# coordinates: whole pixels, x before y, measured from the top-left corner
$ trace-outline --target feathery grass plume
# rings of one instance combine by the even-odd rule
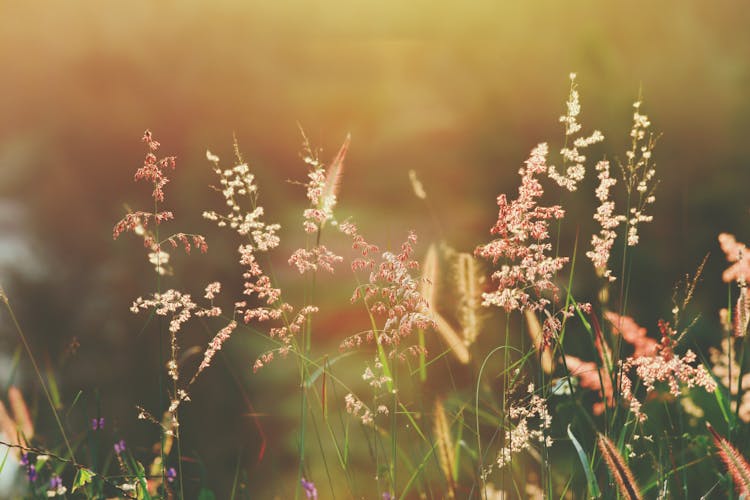
[[[510,463],[513,455],[525,450],[532,451],[532,443],[536,442],[548,448],[552,446],[552,438],[547,434],[552,422],[552,417],[548,409],[547,400],[534,393],[534,384],[530,383],[527,388],[528,399],[511,402],[507,411],[508,429],[505,433],[504,442],[496,459],[496,463],[501,469]],[[483,476],[485,480],[492,470],[492,466],[483,471]]]
[[[433,243],[429,246],[422,265],[422,281],[420,284],[420,292],[427,302],[431,310],[435,311],[437,302],[438,293],[439,267],[439,257],[436,245]]]
[[[480,310],[484,277],[475,257],[469,253],[461,252],[456,254],[454,267],[455,273],[455,283],[458,291],[459,299],[458,319],[461,326],[464,343],[468,346],[474,343],[480,331],[483,318]]]
[[[495,264],[502,259],[510,261],[492,274],[492,279],[497,285],[494,291],[483,293],[483,306],[498,306],[509,312],[513,310],[543,310],[551,301],[542,295],[546,291],[551,292],[556,299],[558,288],[553,282],[553,277],[568,261],[568,257],[551,257],[546,254],[553,249],[549,239],[549,220],[564,218],[565,211],[558,205],[546,207],[537,205],[544,191],[537,177],[547,172],[548,145],[543,143],[534,148],[524,167],[519,170],[521,181],[517,198],[509,202],[505,193],[497,197],[498,219],[490,232],[497,238],[477,248],[474,255],[490,260]],[[536,297],[529,295],[533,289]]]
[[[463,340],[451,325],[437,310],[436,306],[438,299],[439,267],[440,260],[437,247],[433,242],[430,246],[425,257],[422,269],[422,280],[420,284],[420,293],[425,299],[429,308],[434,322],[435,328],[442,337],[445,342],[450,348],[453,355],[463,364],[467,364],[470,360],[470,354]]]
[[[654,193],[658,183],[655,179],[656,172],[652,160],[657,138],[653,133],[647,133],[651,124],[647,115],[639,113],[643,101],[639,100],[633,104],[633,124],[630,132],[631,142],[631,149],[625,152],[627,160],[625,164],[619,164],[630,203],[629,213],[625,215],[628,228],[627,235],[627,246],[635,246],[639,242],[638,227],[641,222],[649,222],[653,221],[653,216],[644,214],[647,206],[653,204],[655,200]]]
[[[453,478],[454,462],[454,448],[451,436],[450,427],[444,406],[444,402],[442,398],[437,398],[434,405],[434,432],[438,459],[441,468],[448,483],[448,498],[455,498],[455,486]]]
[[[599,161],[595,168],[599,172],[598,177],[600,182],[595,192],[600,204],[593,217],[599,224],[601,228],[598,235],[593,235],[591,240],[592,250],[587,252],[586,256],[591,260],[599,274],[611,282],[616,280],[608,266],[611,250],[617,235],[615,230],[619,224],[625,220],[624,216],[614,214],[616,204],[610,198],[610,188],[618,182],[610,176],[610,165],[608,161]]]
[[[381,354],[385,355],[385,349],[389,348],[388,356],[405,360],[407,354],[415,354],[425,351],[419,345],[411,345],[401,349],[400,344],[416,330],[433,326],[434,322],[427,302],[420,292],[420,278],[412,277],[412,270],[419,269],[419,263],[412,259],[413,249],[418,239],[414,232],[410,232],[399,253],[383,252],[380,257],[380,263],[376,264],[369,254],[378,248],[365,242],[352,224],[347,224],[341,229],[353,239],[353,249],[362,250],[364,259],[355,259],[352,263],[352,271],[370,269],[368,284],[357,287],[351,299],[352,304],[362,299],[373,317],[372,328],[346,338],[341,344],[341,349],[352,349],[366,342],[375,341]],[[382,328],[376,327],[375,317],[386,317]],[[387,375],[386,359],[382,361]]]
[[[733,335],[736,337],[745,337],[747,333],[750,322],[750,295],[747,291],[747,285],[743,280],[740,285],[740,292],[735,306],[733,324]]]
[[[207,244],[203,235],[182,233],[177,233],[170,236],[161,241],[156,241],[153,234],[146,230],[151,219],[157,225],[175,218],[171,211],[158,211],[157,208],[155,212],[133,211],[126,214],[113,228],[113,238],[117,239],[123,232],[133,232],[144,238],[144,246],[152,251],[148,254],[149,262],[154,264],[156,272],[163,275],[169,272],[167,265],[169,254],[163,251],[162,245],[168,243],[173,247],[177,247],[179,243],[184,246],[186,253],[190,253],[192,247],[199,249],[204,254],[207,250]],[[136,172],[134,177],[135,181],[144,180],[152,182],[154,187],[152,194],[155,207],[164,202],[164,187],[169,181],[165,173],[169,168],[175,169],[177,159],[173,156],[157,159],[155,154],[161,144],[154,139],[150,131],[146,130],[142,139],[147,145],[148,151],[143,164]]]
[[[740,366],[736,358],[737,350],[729,347],[735,340],[731,337],[724,337],[721,342],[721,349],[709,348],[710,359],[713,366],[712,371],[715,376],[723,386],[727,388],[733,397],[730,400],[730,409],[734,412],[736,411],[739,417],[743,422],[750,423],[750,373],[743,373],[741,381],[739,378],[741,373]],[[737,394],[738,390],[744,391],[737,411]]]
[[[451,350],[452,354],[463,364],[468,364],[470,360],[470,353],[463,339],[455,330],[447,320],[439,313],[433,312],[432,316],[437,332],[442,336],[444,341]]]
[[[542,326],[535,312],[530,310],[524,311],[527,325],[527,330],[536,349],[540,356],[540,362],[543,372],[550,375],[554,370],[554,361],[551,354],[550,349],[545,347],[544,335]]]
[[[258,204],[258,189],[254,175],[247,164],[243,163],[235,142],[235,152],[237,163],[233,168],[221,169],[218,156],[207,151],[206,158],[214,164],[214,172],[219,176],[221,187],[217,189],[222,194],[229,209],[227,216],[211,211],[203,212],[203,218],[217,222],[218,227],[228,227],[236,232],[243,240],[238,249],[240,265],[244,267],[244,295],[259,300],[259,305],[248,305],[248,301],[235,302],[235,314],[240,315],[246,323],[284,320],[283,326],[269,328],[269,335],[280,342],[281,346],[263,354],[254,362],[253,371],[258,370],[273,360],[276,355],[285,356],[294,348],[295,335],[302,331],[302,326],[309,316],[318,311],[317,307],[310,305],[301,308],[293,316],[294,308],[282,299],[282,290],[274,287],[272,281],[259,264],[256,255],[271,251],[279,246],[281,240],[277,234],[281,227],[279,224],[268,224],[263,220],[264,208]],[[318,203],[324,180],[321,167],[319,184],[308,183],[308,197],[311,202]],[[325,267],[324,261],[330,256],[323,246],[317,248],[315,265]],[[319,166],[316,158],[309,157],[306,162]],[[306,220],[305,227],[312,223],[313,232],[319,228],[312,222]],[[217,342],[227,335],[225,330],[222,335],[216,338]],[[336,260],[328,260],[331,265]]]
[[[709,393],[714,391],[718,385],[703,366],[692,367],[697,357],[693,351],[689,349],[682,356],[675,354],[674,350],[677,345],[676,333],[667,321],[659,320],[659,326],[662,336],[662,340],[654,350],[654,354],[638,357],[632,356],[620,361],[620,368],[622,375],[619,386],[623,399],[629,403],[630,411],[641,421],[645,421],[647,417],[641,410],[641,403],[633,393],[633,384],[629,374],[634,369],[648,393],[652,392],[658,382],[668,383],[670,394],[676,397],[680,397],[680,383],[685,384],[689,388],[697,386],[702,387]]]
[[[418,178],[415,170],[411,169],[408,173],[409,177],[415,196],[420,199],[425,200],[427,197],[426,191],[425,191],[422,183]]]
[[[351,139],[351,134],[347,134],[344,142],[326,171],[325,181],[319,202],[318,208],[322,210],[331,210],[335,204],[343,173],[344,167],[344,160],[348,151]]]
[[[310,207],[304,210],[303,215],[304,220],[303,225],[306,232],[311,234],[320,231],[328,220],[335,221],[333,212],[343,170],[343,163],[349,144],[350,137],[347,138],[327,171],[317,157],[317,153],[313,151],[303,131],[305,153],[304,160],[311,168],[308,174],[307,191],[307,197],[310,202]],[[343,258],[320,244],[319,239],[315,246],[296,249],[288,260],[289,265],[296,267],[300,274],[322,270],[333,273],[335,264],[342,262]]]
[[[593,144],[603,141],[605,136],[597,129],[589,137],[577,136],[582,127],[577,120],[581,107],[576,82],[576,73],[570,73],[570,88],[568,100],[566,104],[566,114],[560,117],[559,121],[565,124],[565,146],[560,150],[563,160],[563,164],[567,167],[564,174],[558,173],[555,166],[550,165],[547,172],[548,177],[555,181],[558,185],[572,192],[577,189],[577,183],[583,179],[585,175],[584,163],[587,158],[580,151]]]
[[[750,495],[750,465],[738,450],[727,440],[722,436],[707,422],[707,428],[711,434],[715,445],[718,450],[719,456],[725,465],[734,482],[737,493],[744,497]]]
[[[612,441],[607,437],[598,432],[597,444],[608,468],[616,482],[622,495],[631,500],[640,500],[642,497],[637,484],[634,479],[632,472],[620,454]]]
[[[300,131],[303,138],[303,148],[304,152],[303,161],[311,167],[308,174],[307,197],[310,201],[312,206],[304,211],[304,227],[306,232],[313,233],[318,231],[330,220],[334,220],[333,211],[337,201],[337,194],[343,173],[344,161],[350,142],[351,135],[347,136],[339,151],[327,170],[324,165],[319,159],[318,151],[313,149],[308,138],[300,126]]]

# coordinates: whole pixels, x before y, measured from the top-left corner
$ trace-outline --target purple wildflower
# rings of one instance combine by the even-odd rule
[[[301,479],[301,484],[305,492],[306,498],[313,500],[317,500],[318,496],[316,487],[312,481],[308,481],[304,478]]]
[[[27,471],[27,475],[29,482],[35,482],[38,476],[37,473],[36,469],[34,465],[29,465]]]
[[[61,485],[62,487],[62,480],[59,476],[55,475],[53,475],[50,480],[50,490],[57,490]]]
[[[28,453],[22,453],[21,458],[21,462],[20,460],[21,465],[29,465],[30,462]]]
[[[102,430],[104,427],[105,420],[103,416],[99,418],[93,418],[91,421],[91,426],[92,430]]]
[[[175,468],[171,467],[167,469],[166,474],[167,481],[170,483],[174,482],[175,479],[177,475]]]
[[[119,455],[125,451],[126,449],[126,444],[125,442],[122,438],[120,441],[114,444],[114,450],[117,455]]]

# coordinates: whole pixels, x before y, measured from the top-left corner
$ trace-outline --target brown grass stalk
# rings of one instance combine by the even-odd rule
[[[444,341],[450,348],[453,355],[463,364],[468,364],[470,360],[470,354],[468,349],[463,340],[443,316],[436,312],[433,312],[433,319],[435,323],[437,332],[442,336]]]
[[[750,466],[746,460],[742,455],[728,440],[723,437],[707,422],[707,427],[713,438],[715,446],[717,447],[719,456],[724,463],[735,484],[737,493],[744,497],[750,495]]]
[[[631,500],[640,500],[642,497],[631,471],[614,444],[609,438],[599,433],[597,443],[609,470],[614,478],[623,496]]]
[[[554,370],[554,361],[551,354],[550,349],[544,347],[544,336],[542,326],[534,311],[528,309],[524,311],[527,324],[527,330],[535,347],[540,354],[540,362],[542,369],[545,374],[551,374]]]
[[[475,340],[479,333],[481,322],[480,314],[482,286],[482,276],[478,269],[478,265],[474,256],[468,253],[458,253],[456,256],[456,283],[460,300],[460,305],[458,318],[462,328],[462,334],[466,345],[471,345]]]
[[[455,498],[455,485],[453,479],[454,459],[453,450],[453,446],[448,419],[445,410],[442,397],[435,400],[434,411],[434,433],[436,442],[435,445],[437,452],[439,464],[448,482],[448,498]]]
[[[429,246],[422,265],[422,280],[420,286],[420,292],[428,304],[431,310],[435,311],[437,300],[437,287],[439,275],[439,262],[438,251],[434,243]]]

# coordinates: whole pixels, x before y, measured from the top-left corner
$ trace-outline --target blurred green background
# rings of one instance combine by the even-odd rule
[[[750,5],[743,1],[581,2],[292,1],[284,2],[162,0],[37,2],[0,0],[0,277],[39,357],[56,372],[66,404],[84,390],[71,426],[83,433],[89,417],[100,411],[144,458],[157,435],[151,425],[135,420],[134,404],[157,407],[158,348],[152,330],[140,333],[144,318],[128,313],[130,301],[153,290],[153,274],[135,237],[112,242],[111,227],[123,214],[123,203],[148,208],[149,187],[131,182],[145,152],[139,137],[147,127],[179,163],[167,190],[167,206],[175,212],[174,230],[204,232],[209,240],[209,255],[174,256],[176,273],[165,285],[196,293],[215,278],[237,292],[236,241],[199,218],[204,209],[220,207],[204,149],[230,160],[233,133],[257,177],[268,220],[283,223],[284,250],[278,253],[277,277],[293,297],[299,282],[283,261],[300,240],[304,190],[286,180],[305,181],[306,166],[300,159],[299,122],[328,161],[349,131],[353,137],[340,195],[339,215],[353,217],[371,242],[398,245],[409,228],[417,229],[423,244],[440,238],[467,252],[489,238],[499,191],[515,195],[518,168],[534,145],[547,140],[556,152],[564,136],[557,117],[564,112],[569,72],[578,72],[584,130],[601,129],[608,139],[590,153],[590,160],[624,157],[633,103],[642,88],[645,112],[662,135],[655,154],[660,182],[652,224],[644,227],[632,277],[630,312],[653,332],[657,318],[669,316],[672,285],[711,252],[704,283],[695,299],[704,315],[697,338],[702,344],[719,342],[714,312],[727,301],[720,275],[725,263],[715,238],[723,230],[750,242],[748,195],[750,184]],[[253,378],[249,367],[264,347],[253,337],[236,335],[227,346],[225,362],[210,369],[193,389],[193,403],[183,412],[184,451],[207,468],[206,481],[222,499],[227,493],[239,455],[252,487],[283,492],[281,469],[294,469],[295,369],[286,361]],[[582,244],[589,241],[595,204],[592,169],[582,192],[559,197],[570,213],[563,228],[569,250],[578,227]],[[330,280],[320,321],[333,350],[349,331],[341,331],[351,313],[333,308],[344,303],[354,282],[343,269],[344,280]],[[16,372],[10,360],[19,342],[3,314],[0,347],[3,385],[13,377],[33,399],[40,396],[25,360]],[[406,172],[416,169],[432,202],[434,218],[413,195]],[[579,298],[594,299],[593,272],[582,264]],[[261,466],[255,466],[261,441],[256,422],[263,424],[268,450]],[[184,337],[184,346],[204,344],[207,332],[198,330]],[[57,436],[47,427],[42,438],[54,446]],[[81,347],[66,355],[74,339]]]

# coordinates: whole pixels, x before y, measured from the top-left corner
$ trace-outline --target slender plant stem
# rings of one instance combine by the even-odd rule
[[[64,441],[71,460],[74,465],[78,465],[74,453],[67,436],[46,384],[40,370],[27,339],[19,323],[11,306],[8,298],[3,288],[0,285],[0,298],[3,302],[10,316],[12,322],[22,342],[31,362],[53,414]]]

